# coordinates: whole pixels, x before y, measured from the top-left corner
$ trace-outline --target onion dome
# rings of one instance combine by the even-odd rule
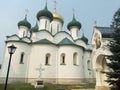
[[[75,26],[77,26],[80,30],[81,26],[81,23],[75,19],[75,16],[73,14],[73,20],[72,21],[68,23],[67,27],[70,31],[70,27]]]
[[[51,12],[49,11],[47,7],[47,2],[44,9],[39,11],[37,14],[37,18],[39,21],[39,17],[44,16],[49,18],[51,22],[53,20],[53,16]]]
[[[84,35],[83,33],[83,35],[80,39],[86,43],[87,44],[88,44],[88,40]]]
[[[37,24],[33,27],[32,27],[30,31],[33,32],[38,32],[38,24],[36,23]]]
[[[53,11],[53,18],[56,19],[60,20],[63,24],[64,22],[64,20],[62,16],[60,15],[55,11],[54,13]]]
[[[23,26],[25,26],[29,28],[30,29],[31,28],[31,24],[27,21],[27,16],[25,16],[25,19],[18,22],[18,27]]]

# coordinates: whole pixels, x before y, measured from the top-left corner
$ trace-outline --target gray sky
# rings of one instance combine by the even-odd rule
[[[89,38],[89,43],[91,42],[91,38],[93,30],[94,22],[96,19],[98,27],[99,26],[108,26],[111,24],[112,18],[114,14],[120,6],[120,0],[57,0],[57,11],[64,19],[64,30],[67,30],[66,25],[72,20],[73,12],[72,10],[74,7],[75,11],[75,15],[77,20],[81,22],[82,26],[82,28],[86,37]],[[25,13],[25,9],[28,9],[29,11],[28,16],[28,20],[31,24],[33,26],[35,25],[37,18],[36,20],[36,15],[38,11],[44,8],[46,0],[0,0],[0,37],[1,35],[0,42],[0,64],[3,58],[4,48],[5,44],[4,41],[6,40],[6,36],[8,36],[14,34],[18,34],[18,29],[17,24],[20,20],[24,19]],[[48,0],[48,8],[52,13],[53,11],[54,5],[53,0]],[[80,33],[82,33],[81,31]]]

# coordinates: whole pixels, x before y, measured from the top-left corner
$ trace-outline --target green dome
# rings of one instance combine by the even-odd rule
[[[72,21],[68,23],[67,27],[70,31],[70,27],[75,26],[77,26],[80,30],[81,26],[80,22],[76,20],[74,14],[73,16],[73,20]]]
[[[88,40],[84,35],[83,33],[83,35],[80,39],[86,43],[87,44],[88,44]]]
[[[50,20],[51,22],[53,20],[53,16],[51,12],[47,9],[47,3],[44,9],[39,11],[37,14],[37,18],[39,21],[39,17],[44,16],[48,17]]]
[[[25,26],[29,28],[30,29],[31,28],[31,24],[27,21],[27,17],[25,17],[25,19],[18,22],[18,27],[23,26]]]
[[[30,31],[34,32],[38,32],[38,26],[36,22],[36,25],[33,27],[32,27]]]

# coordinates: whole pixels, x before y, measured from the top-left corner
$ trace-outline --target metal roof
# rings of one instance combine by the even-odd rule
[[[99,30],[101,33],[103,38],[112,38],[114,33],[114,32],[113,28],[107,27],[96,27],[98,26],[94,27]]]

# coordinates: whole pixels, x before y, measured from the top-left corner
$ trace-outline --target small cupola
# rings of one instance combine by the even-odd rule
[[[36,25],[29,30],[32,32],[38,32],[38,24],[36,22]]]
[[[79,38],[79,35],[78,34],[81,27],[81,23],[80,22],[76,20],[74,13],[73,12],[73,17],[72,21],[68,23],[67,27],[71,34],[71,35],[73,38],[75,40]]]
[[[71,22],[68,23],[67,27],[70,31],[70,28],[74,26],[77,27],[78,27],[79,31],[81,27],[81,23],[80,22],[76,20],[75,15],[73,13],[73,18]]]
[[[48,30],[49,32],[50,28],[50,24],[53,19],[53,14],[48,10],[47,5],[47,1],[45,7],[43,10],[41,10],[38,12],[36,18],[37,16],[38,22],[38,26],[39,30]]]
[[[18,27],[23,26],[27,27],[29,30],[31,28],[31,24],[27,21],[27,14],[24,19],[18,22]]]
[[[36,33],[39,32],[38,25],[36,21],[36,25],[30,29],[30,33],[31,31],[30,36],[31,40],[32,40],[36,37]]]
[[[28,35],[28,31],[30,30],[31,26],[31,25],[27,20],[27,14],[24,19],[18,22],[19,34],[20,39],[21,38],[29,36]]]
[[[84,33],[80,39],[86,43],[87,44],[88,44],[88,40],[87,37],[84,36]]]
[[[49,11],[47,7],[47,2],[44,9],[39,11],[37,14],[37,18],[39,21],[40,17],[44,16],[42,17],[46,17],[50,19],[51,22],[53,20],[53,16],[51,12]]]

